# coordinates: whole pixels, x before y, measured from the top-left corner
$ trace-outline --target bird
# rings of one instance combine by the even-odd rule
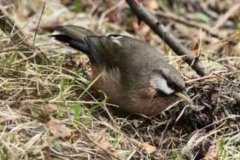
[[[55,28],[55,32],[52,36],[57,40],[77,50],[79,50],[88,56],[91,64],[92,72],[91,80],[98,78],[94,84],[94,88],[105,92],[108,97],[108,101],[119,106],[119,108],[131,114],[139,114],[151,117],[156,116],[168,107],[180,100],[181,98],[178,93],[183,93],[185,90],[185,82],[179,71],[171,65],[169,63],[163,52],[159,49],[143,41],[127,36],[119,34],[99,35],[90,30],[80,26],[72,25],[63,25]]]

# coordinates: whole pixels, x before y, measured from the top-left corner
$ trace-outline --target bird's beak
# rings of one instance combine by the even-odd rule
[[[180,92],[176,92],[175,95],[181,98],[191,104],[193,103],[190,97],[187,95]]]

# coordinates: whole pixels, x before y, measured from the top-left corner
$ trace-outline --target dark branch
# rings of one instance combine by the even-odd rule
[[[168,44],[169,47],[178,55],[183,56],[183,60],[186,62],[201,76],[206,75],[206,73],[203,66],[199,60],[200,59],[196,58],[192,52],[181,44],[180,43],[178,39],[168,32],[165,28],[158,20],[158,19],[151,14],[136,0],[126,0],[126,1],[129,5],[134,13],[136,14],[139,19],[143,21],[157,34],[158,34],[161,39]]]

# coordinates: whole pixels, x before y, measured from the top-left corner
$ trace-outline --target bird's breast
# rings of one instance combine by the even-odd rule
[[[121,98],[123,93],[122,94],[122,89],[120,77],[121,77],[120,72],[117,68],[107,70],[106,68],[102,67],[93,66],[92,68],[92,72],[91,79],[96,81],[94,84],[94,88],[98,90],[104,91],[108,97],[108,98],[110,102],[118,104],[118,102]]]

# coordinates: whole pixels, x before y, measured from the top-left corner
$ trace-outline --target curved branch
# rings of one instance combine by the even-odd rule
[[[181,44],[178,39],[168,32],[163,25],[159,22],[157,18],[151,14],[144,8],[142,4],[141,4],[136,0],[126,0],[132,11],[136,14],[139,19],[143,21],[165,42],[166,42],[169,47],[178,55],[183,56],[183,60],[191,66],[198,74],[202,76],[206,75],[205,69],[204,68],[202,64],[197,57],[195,57],[193,53],[188,49]]]

